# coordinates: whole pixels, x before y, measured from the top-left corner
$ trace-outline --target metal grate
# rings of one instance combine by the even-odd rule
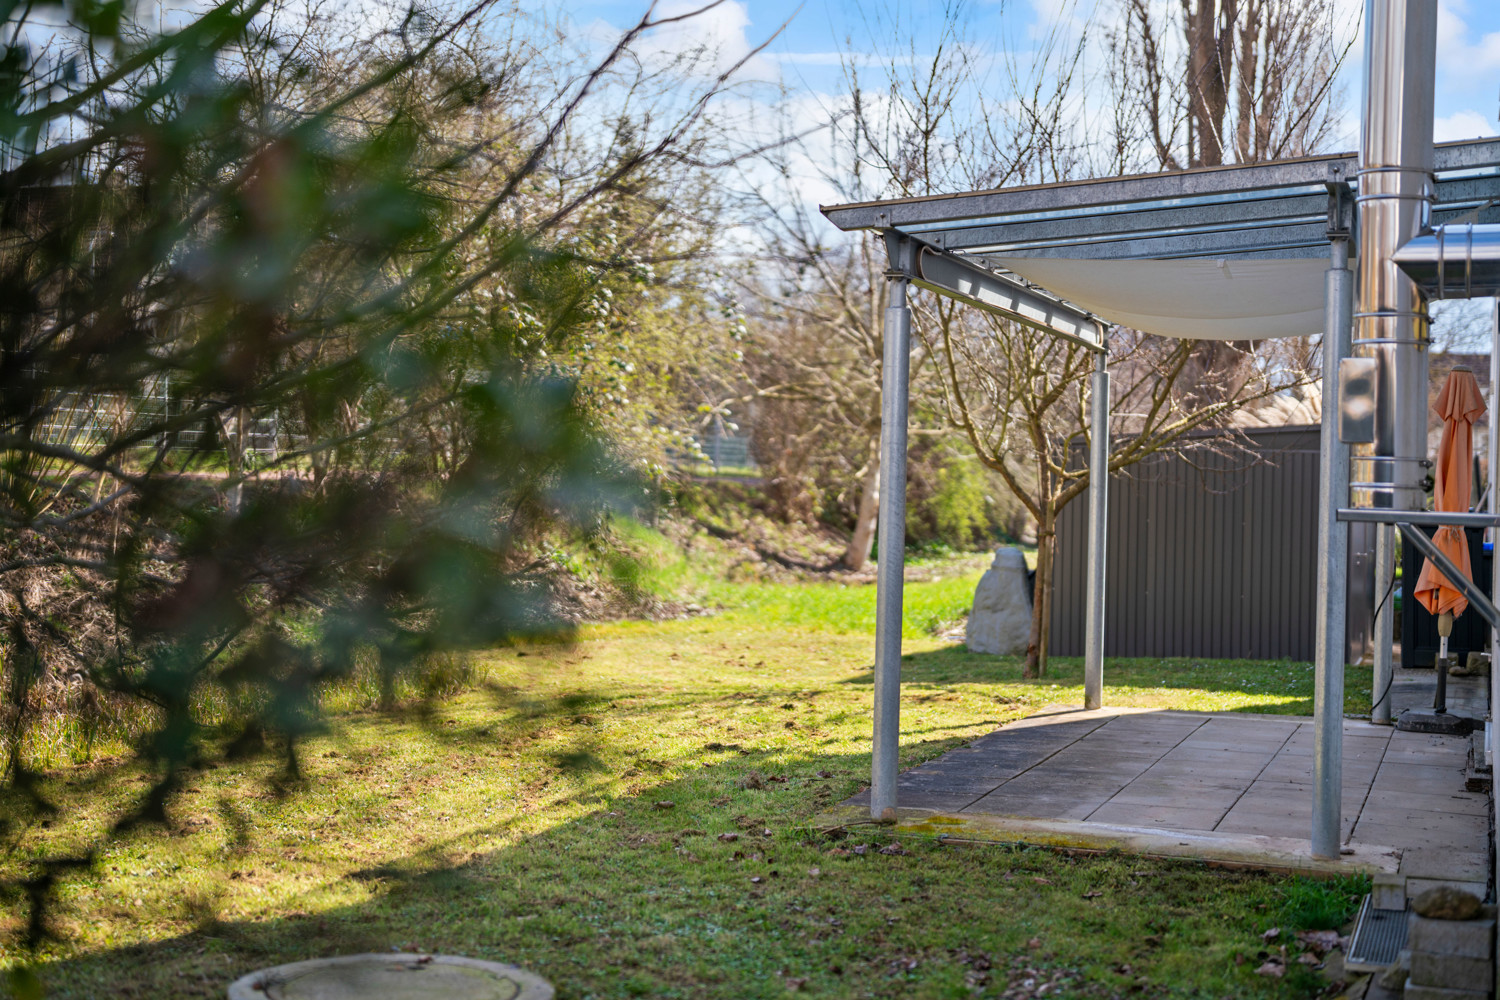
[[[1346,969],[1358,972],[1374,972],[1382,970],[1395,961],[1406,946],[1409,924],[1407,910],[1387,910],[1374,908],[1371,904],[1371,897],[1367,895],[1361,905],[1345,962]]]

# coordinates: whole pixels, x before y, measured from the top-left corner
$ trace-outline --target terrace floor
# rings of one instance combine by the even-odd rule
[[[1345,857],[1335,862],[1312,859],[1309,848],[1313,786],[1313,720],[1306,717],[1148,710],[1054,708],[1016,722],[898,776],[899,828],[960,841],[1022,842],[1172,856],[1275,869],[1401,871],[1413,878],[1484,885],[1489,876],[1489,796],[1464,790],[1471,738],[1409,733],[1351,718],[1344,722],[1342,817]],[[868,791],[841,804],[843,816],[868,815]]]

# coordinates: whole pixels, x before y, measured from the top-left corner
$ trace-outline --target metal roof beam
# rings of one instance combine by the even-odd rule
[[[1205,204],[1237,192],[1257,192],[1275,188],[1317,187],[1320,191],[1327,178],[1330,165],[1345,159],[1352,167],[1353,155],[1319,158],[1228,168],[1213,168],[1122,178],[1016,188],[942,196],[824,207],[823,214],[842,230],[904,228],[948,221],[961,221],[1003,215],[1092,208],[1101,205],[1134,202],[1163,202],[1162,208],[1185,199],[1202,199]]]
[[[1329,253],[1326,216],[1305,224],[1252,228],[1230,228],[1214,231],[1129,239],[1102,239],[1039,247],[978,246],[966,248],[966,252],[981,255],[1075,259],[1166,259],[1196,257],[1327,257]]]
[[[823,214],[841,230],[866,229],[924,231],[1006,223],[1005,216],[1015,216],[1015,222],[1061,220],[1099,211],[1220,210],[1249,201],[1290,199],[1323,187],[1333,169],[1352,177],[1356,156],[1347,153],[1261,164],[1197,169],[1186,171],[824,207]],[[1444,178],[1443,174],[1500,167],[1500,138],[1437,145],[1434,150],[1438,204],[1482,198],[1500,182],[1500,175]]]
[[[1186,208],[1173,208],[1101,215],[1078,215],[1043,221],[976,220],[975,225],[935,230],[909,230],[924,240],[949,250],[976,247],[1062,245],[1077,241],[1093,241],[1107,237],[1124,238],[1184,234],[1196,231],[1220,230],[1227,226],[1243,228],[1325,220],[1327,212],[1327,191],[1291,197]]]
[[[1440,144],[1436,145],[1434,151],[1434,167],[1440,173],[1445,171],[1469,169],[1480,167],[1500,166],[1500,139],[1490,138]]]
[[[1017,278],[997,273],[962,258],[913,240],[915,247],[912,268],[908,276],[913,284],[938,294],[1077,343],[1096,352],[1104,349],[1104,326],[1102,320]],[[891,253],[892,261],[901,259],[900,255]],[[900,234],[890,234],[893,239],[904,239]]]

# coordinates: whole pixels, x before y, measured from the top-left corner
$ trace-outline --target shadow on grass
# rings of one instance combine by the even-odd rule
[[[1186,658],[1107,658],[1104,666],[1105,703],[1264,714],[1313,715],[1313,664],[1287,660],[1269,661]],[[1001,698],[1013,696],[1039,706],[1048,700],[1067,702],[1070,690],[1083,686],[1083,658],[1051,657],[1043,679],[1022,679],[1022,659],[971,653],[960,645],[909,654],[902,656],[903,702],[919,702],[927,690],[965,684],[1005,685]],[[1370,670],[1350,667],[1345,676],[1345,712],[1367,715],[1371,706]],[[871,684],[873,677],[868,672],[846,680],[851,684]],[[1204,696],[1179,697],[1175,692],[1205,692]]]
[[[300,794],[363,796],[374,804],[335,821],[326,801],[317,810],[331,824],[317,842],[284,840],[286,829],[261,816],[229,845],[226,829],[179,827],[170,834],[199,869],[165,905],[183,908],[136,926],[127,902],[96,893],[77,896],[65,918],[89,920],[84,905],[106,911],[115,939],[158,938],[147,943],[69,956],[42,968],[50,997],[223,997],[227,982],[252,969],[321,956],[405,947],[514,962],[553,979],[561,997],[783,997],[790,989],[814,996],[949,997],[999,993],[1026,979],[1058,983],[1050,995],[1294,997],[1316,993],[1313,975],[1298,966],[1280,983],[1252,975],[1264,930],[1279,923],[1289,879],[1113,856],[1074,858],[1032,849],[955,850],[920,841],[883,855],[891,840],[875,828],[854,827],[842,841],[811,828],[812,818],[860,790],[870,763],[836,727],[868,718],[866,695],[833,705],[827,695],[870,680],[865,671],[806,690],[722,689],[710,682],[611,690],[583,685],[542,700],[496,684],[477,708],[431,706],[420,729],[450,766],[430,788],[417,782],[385,715],[356,715],[310,760],[337,759]],[[992,685],[987,705],[966,726],[906,717],[903,768],[971,742],[978,726],[1003,722],[1068,696],[1083,678],[1080,660],[1054,660],[1048,678],[1022,683],[1020,663],[945,648],[904,659],[905,700],[912,705],[952,698],[955,686]],[[1106,666],[1106,696],[1177,698],[1184,689],[1295,700],[1248,711],[1310,712],[1311,669],[1288,663],[1110,660]],[[361,834],[401,824],[412,804],[461,813],[456,774],[481,759],[498,784],[516,764],[500,749],[546,762],[547,803],[531,814],[519,790],[494,823],[459,815],[436,834],[412,830],[399,849],[366,850]],[[214,878],[278,892],[276,904],[246,902],[265,918],[225,919]],[[674,725],[703,735],[677,755],[663,744]],[[100,768],[88,781],[128,780],[132,764]],[[806,732],[799,747],[776,745],[777,734]],[[772,715],[740,722],[734,712],[749,707]],[[785,729],[817,704],[819,719]],[[224,794],[247,795],[245,780]]]
[[[814,996],[955,997],[1053,981],[1055,994],[1077,997],[1173,996],[1310,997],[1320,984],[1310,971],[1294,966],[1284,982],[1252,974],[1264,929],[1276,921],[1294,880],[1120,856],[1078,858],[1027,848],[949,849],[918,841],[884,852],[891,838],[870,827],[825,834],[808,826],[812,815],[856,790],[869,762],[863,754],[788,757],[756,750],[709,749],[707,744],[683,776],[595,806],[601,784],[581,776],[558,775],[577,786],[571,800],[596,807],[582,816],[491,850],[464,852],[472,830],[376,865],[327,863],[327,879],[365,886],[367,899],[314,912],[286,912],[268,919],[223,921],[207,907],[195,915],[197,929],[148,943],[79,955],[42,968],[49,997],[222,997],[228,981],[256,968],[336,954],[410,949],[513,962],[552,979],[562,997],[784,997],[789,990]],[[962,741],[952,739],[923,746],[922,755],[937,755]],[[751,771],[785,779],[746,788]],[[512,823],[502,822],[480,833],[504,838]]]

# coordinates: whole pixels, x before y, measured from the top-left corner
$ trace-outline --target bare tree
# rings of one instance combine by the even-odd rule
[[[1333,0],[1180,0],[1176,4],[1154,0],[1118,0],[1116,23],[1104,33],[1109,56],[1108,88],[1115,107],[1114,147],[1120,171],[1142,167],[1142,155],[1158,169],[1178,169],[1292,157],[1319,151],[1335,135],[1341,101],[1335,77],[1354,40],[1353,26],[1343,21]]]
[[[874,537],[878,510],[885,249],[877,234],[862,236],[856,246],[829,246],[827,228],[809,206],[805,188],[834,189],[843,203],[928,195],[947,191],[1021,183],[1071,170],[1079,158],[1063,125],[1084,42],[1057,30],[1040,39],[1035,60],[995,60],[970,36],[966,2],[952,0],[943,9],[935,43],[930,50],[892,47],[883,39],[910,37],[901,27],[871,16],[871,47],[849,47],[843,63],[844,91],[823,113],[827,128],[799,135],[794,122],[786,125],[787,139],[767,160],[775,181],[756,185],[765,212],[760,236],[772,269],[756,274],[748,287],[759,304],[761,347],[776,358],[760,392],[800,402],[811,415],[803,434],[833,436],[841,443],[855,495],[853,529],[841,563],[856,571],[866,564]],[[929,363],[928,347],[918,339],[911,361],[912,435],[947,433],[940,415],[939,375]]]
[[[973,129],[950,102],[943,126],[970,137],[964,149],[972,188],[1025,182],[1042,183],[1149,167],[1172,169],[1299,154],[1316,148],[1330,135],[1339,107],[1331,76],[1346,49],[1330,3],[1271,0],[1204,0],[1185,3],[1177,14],[1144,0],[1125,0],[1121,26],[1105,37],[1114,56],[1107,79],[1114,102],[1104,143],[1090,143],[1085,125],[1090,95],[1077,70],[1085,39],[1054,38],[1041,62],[1002,57],[998,74],[1005,82],[993,101],[975,100],[986,125]],[[1088,487],[1088,471],[1075,452],[1087,443],[1088,351],[1038,332],[917,296],[913,324],[924,349],[938,355],[947,418],[966,435],[979,459],[996,472],[1037,523],[1038,576],[1025,673],[1039,677],[1046,665],[1057,514]],[[1316,372],[1308,345],[1168,340],[1117,327],[1108,338],[1115,388],[1110,410],[1118,437],[1108,464],[1112,471],[1186,444],[1187,435],[1199,429],[1224,428],[1229,436],[1246,408],[1298,392]],[[934,133],[908,130],[900,149],[912,151],[934,142]],[[888,173],[917,156],[882,164]]]

